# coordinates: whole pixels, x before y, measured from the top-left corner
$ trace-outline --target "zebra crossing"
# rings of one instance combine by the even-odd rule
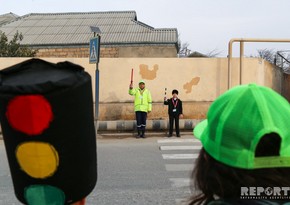
[[[175,200],[177,204],[182,204],[183,201],[191,195],[190,186],[190,181],[191,183],[190,176],[192,171],[194,167],[194,162],[197,158],[200,150],[202,146],[199,140],[195,139],[191,136],[188,138],[171,138],[161,139],[157,140],[158,145],[161,152],[162,157],[165,161],[165,167],[166,171],[171,173],[173,175],[168,179],[171,183],[172,188],[180,190],[180,197]]]

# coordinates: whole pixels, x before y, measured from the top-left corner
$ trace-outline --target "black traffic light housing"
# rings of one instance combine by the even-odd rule
[[[22,203],[29,204],[42,203],[45,197],[47,201],[59,199],[62,204],[69,204],[80,200],[88,195],[95,187],[97,180],[97,163],[96,140],[94,124],[92,88],[91,76],[80,66],[69,62],[51,63],[39,59],[33,58],[0,71],[0,119],[4,141],[16,196]],[[45,193],[42,197],[40,193]]]

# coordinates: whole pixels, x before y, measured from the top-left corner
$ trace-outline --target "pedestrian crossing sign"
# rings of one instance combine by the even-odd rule
[[[90,40],[90,46],[89,61],[91,63],[98,63],[99,61],[99,53],[100,41],[100,37],[98,36],[99,37],[95,37],[91,39]]]

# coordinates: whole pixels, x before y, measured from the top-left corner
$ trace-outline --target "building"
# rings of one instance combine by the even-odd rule
[[[0,26],[4,24],[8,23],[17,19],[19,16],[10,12],[10,13],[5,14],[1,15],[0,16]]]
[[[112,58],[129,57],[177,57],[178,49],[178,33],[176,28],[154,28],[137,20],[137,15],[135,11],[114,11],[110,12],[89,12],[67,13],[31,13],[20,17],[13,15],[15,19],[11,19],[12,14],[6,14],[6,21],[0,17],[0,31],[4,32],[9,40],[13,37],[17,31],[23,35],[22,45],[26,45],[34,49],[38,49],[37,57],[88,57],[89,53],[89,41],[94,35],[90,28],[91,26],[98,27],[101,32],[100,57]]]

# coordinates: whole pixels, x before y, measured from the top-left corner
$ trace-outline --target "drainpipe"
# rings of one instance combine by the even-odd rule
[[[281,43],[290,43],[290,39],[262,39],[248,38],[242,39],[244,38],[234,38],[229,41],[228,50],[228,89],[232,88],[231,87],[231,81],[230,83],[231,75],[231,69],[232,51],[232,44],[235,42],[240,42],[240,69],[239,84],[243,83],[242,82],[243,61],[244,51],[244,42],[262,42]]]
[[[244,42],[242,41],[240,41],[240,66],[239,79],[239,83],[241,86],[242,82],[242,78],[243,66],[244,50]]]

